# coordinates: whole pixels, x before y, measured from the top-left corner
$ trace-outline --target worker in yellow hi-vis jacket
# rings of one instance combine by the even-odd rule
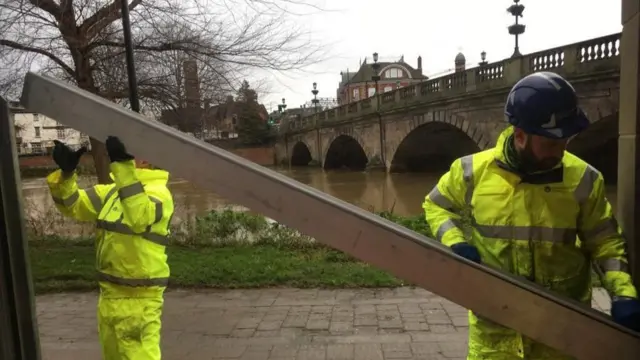
[[[612,296],[611,314],[615,322],[640,332],[640,302],[629,271],[625,238],[613,215],[612,207],[605,197],[605,185],[602,174],[586,162],[565,150],[569,139],[587,128],[589,120],[579,107],[575,90],[569,82],[557,74],[549,72],[536,72],[521,79],[510,91],[505,107],[505,116],[510,126],[500,135],[494,148],[455,160],[450,169],[427,196],[423,205],[426,219],[437,239],[458,255],[487,266],[505,271],[541,285],[558,294],[591,305],[591,264],[596,263],[603,285]],[[528,359],[533,360],[567,360],[571,357],[470,311],[469,318],[469,360],[491,359],[496,360]],[[465,236],[461,214],[470,214],[470,236]]]
[[[56,140],[52,158],[60,168],[46,178],[57,208],[66,216],[82,221],[96,222],[96,267],[100,290],[98,309],[99,332],[104,360],[157,360],[161,358],[160,340],[163,293],[167,285],[170,273],[165,250],[169,233],[169,225],[174,209],[173,199],[167,185],[169,175],[167,171],[142,168],[147,164],[139,161],[137,167],[134,157],[127,152],[123,143],[116,137],[110,137],[106,140],[113,184],[101,184],[85,189],[79,189],[75,171],[85,148],[74,151],[64,144]]]

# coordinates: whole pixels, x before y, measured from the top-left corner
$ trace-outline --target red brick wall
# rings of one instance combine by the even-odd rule
[[[259,148],[247,148],[233,149],[229,150],[237,155],[261,165],[274,165],[274,147],[261,147]],[[23,156],[19,157],[19,164],[21,168],[51,167],[55,167],[55,163],[50,155],[41,155],[39,156]],[[90,154],[84,154],[81,160],[81,164],[88,166],[94,165]]]
[[[244,158],[252,161],[260,165],[274,165],[274,147],[261,147],[257,148],[245,148],[235,149],[229,150],[232,152]]]

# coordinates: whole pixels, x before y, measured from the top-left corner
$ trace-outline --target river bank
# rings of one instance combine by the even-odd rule
[[[171,272],[170,288],[255,288],[288,286],[302,288],[348,288],[393,287],[408,285],[386,272],[359,261],[348,255],[323,245],[296,231],[254,214],[226,209],[221,211],[213,211],[188,223],[173,227],[171,239],[167,251]],[[91,236],[66,237],[43,235],[46,231],[29,229],[31,235],[29,245],[32,273],[37,294],[53,292],[97,290],[94,268],[95,254],[94,242]],[[413,219],[400,218],[387,213],[381,215],[403,224],[416,224],[416,230],[424,233],[426,222],[417,218]]]
[[[170,288],[217,288],[224,289],[278,287],[317,288],[358,288],[412,286],[388,273],[315,241],[297,231],[255,214],[226,209],[210,212],[206,215],[173,227],[167,252],[171,271]],[[30,235],[29,250],[36,294],[55,292],[97,290],[94,267],[95,255],[94,239],[88,234],[81,236],[69,237],[45,235],[46,231],[27,227]],[[388,212],[377,214],[428,237],[433,237],[423,216],[400,217]],[[599,284],[594,275],[594,286]]]

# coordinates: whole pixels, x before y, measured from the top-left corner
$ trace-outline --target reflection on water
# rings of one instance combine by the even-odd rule
[[[399,215],[414,215],[422,213],[421,206],[425,196],[436,183],[441,174],[427,173],[399,173],[389,174],[380,171],[368,172],[334,171],[326,172],[318,168],[302,167],[304,168],[278,169],[275,170],[298,181],[365,209],[372,211],[392,210]],[[214,193],[201,190],[183,179],[170,182],[176,206],[175,222],[222,207],[233,205]],[[45,226],[61,226],[56,224],[47,225],[46,221],[53,222],[52,214],[56,212],[44,179],[24,179],[23,184],[26,210],[31,221],[44,221]],[[607,194],[615,209],[616,199],[616,186],[607,186]],[[62,232],[77,231],[78,224],[74,222],[64,221]],[[78,181],[81,187],[91,185],[92,178],[82,178]]]

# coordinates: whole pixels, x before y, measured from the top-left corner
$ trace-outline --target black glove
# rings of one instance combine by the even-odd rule
[[[457,243],[450,247],[454,253],[477,263],[482,263],[480,255],[478,249],[474,246],[465,242],[460,242],[462,243]]]
[[[53,159],[60,169],[65,173],[72,173],[77,167],[79,163],[81,156],[87,151],[87,147],[82,147],[76,151],[74,151],[65,144],[57,140],[54,140],[54,144],[55,144],[52,155]]]
[[[108,154],[110,158],[111,162],[119,162],[133,160],[134,157],[126,152],[126,149],[124,145],[120,140],[120,139],[114,136],[110,136],[106,139],[106,143],[105,143]]]

